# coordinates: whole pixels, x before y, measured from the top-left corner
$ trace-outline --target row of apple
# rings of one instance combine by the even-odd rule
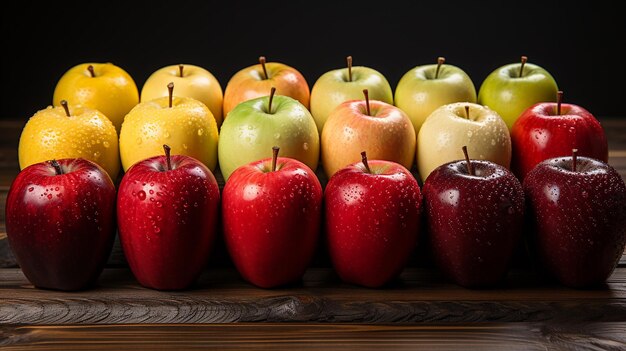
[[[132,78],[120,68],[110,64],[83,64],[70,69],[59,81],[54,93],[54,103],[63,106],[40,111],[28,121],[20,138],[19,155],[21,167],[51,159],[81,157],[99,163],[115,180],[119,170],[119,158],[125,171],[136,162],[160,153],[162,143],[170,144],[173,153],[194,156],[214,171],[218,163],[226,180],[238,166],[269,156],[268,150],[274,145],[280,145],[284,156],[296,158],[316,170],[320,159],[328,176],[357,160],[360,150],[367,150],[372,158],[395,161],[410,169],[417,158],[417,166],[423,181],[439,165],[462,157],[460,147],[465,144],[476,158],[493,161],[513,170],[521,179],[541,160],[568,154],[572,148],[578,148],[581,155],[607,161],[608,150],[602,127],[590,113],[576,105],[545,103],[526,109],[534,103],[553,100],[557,96],[555,80],[545,70],[522,59],[522,63],[507,65],[495,71],[483,82],[477,101],[492,108],[475,103],[477,95],[471,80],[460,68],[447,64],[440,57],[437,64],[416,67],[401,79],[395,92],[395,107],[389,83],[381,73],[367,67],[353,67],[349,56],[347,68],[327,72],[318,79],[310,94],[306,81],[298,71],[284,64],[268,62],[262,57],[259,64],[243,69],[232,77],[223,96],[218,81],[207,71],[194,65],[167,66],[150,76],[141,92],[143,102],[138,104],[138,92]],[[119,142],[114,126],[120,131]],[[227,116],[222,126],[222,113]]]
[[[471,160],[464,146],[465,160],[449,162],[432,171],[421,190],[414,176],[399,163],[381,160],[368,161],[364,151],[359,162],[335,172],[324,190],[314,172],[299,160],[278,157],[279,147],[273,147],[273,158],[255,161],[234,171],[220,194],[215,177],[203,163],[189,156],[171,155],[169,146],[163,145],[165,156],[156,156],[136,163],[123,177],[117,193],[107,172],[93,162],[82,159],[53,160],[29,166],[20,173],[12,185],[7,198],[6,225],[9,242],[26,277],[37,287],[68,290],[87,288],[97,279],[110,253],[117,223],[123,249],[133,274],[142,285],[156,289],[183,289],[191,285],[206,265],[217,234],[220,213],[226,247],[241,276],[258,287],[271,288],[298,281],[307,269],[318,243],[321,226],[325,226],[327,248],[336,272],[345,282],[378,288],[398,276],[418,245],[428,245],[441,271],[461,286],[478,287],[494,285],[504,278],[514,251],[522,239],[525,218],[531,226],[525,235],[547,271],[565,285],[577,287],[604,283],[616,266],[626,246],[626,187],[619,174],[604,162],[576,155],[546,160],[533,169],[522,184],[509,170],[490,161]],[[426,222],[427,243],[418,243],[423,218]]]

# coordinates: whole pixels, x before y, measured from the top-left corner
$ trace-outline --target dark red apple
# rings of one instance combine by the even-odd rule
[[[61,159],[34,164],[21,171],[13,182],[9,191],[6,206],[6,229],[10,245],[23,272],[30,282],[37,287],[62,290],[77,290],[86,288],[93,284],[100,274],[110,254],[115,234],[115,188],[106,171],[93,162],[83,159]]]
[[[550,102],[538,103],[524,111],[516,121],[511,130],[512,150],[512,170],[522,181],[530,171],[538,164],[547,159],[570,155],[572,148],[578,148],[580,156],[585,156],[608,162],[608,144],[602,127],[596,118],[588,111],[577,105],[561,103],[563,92],[559,92],[557,103]]]
[[[534,225],[534,244],[539,258],[547,270],[564,285],[575,287],[582,287],[602,283],[610,276],[623,253],[626,242],[626,187],[618,172],[606,163],[586,157],[579,157],[573,156],[555,158],[544,161],[529,173],[524,181],[524,185],[529,211],[529,217]]]
[[[505,276],[516,247],[520,242],[524,217],[524,195],[522,186],[515,176],[505,168],[490,161],[468,159],[465,146],[466,160],[454,161],[443,165],[434,170],[426,180],[423,189],[427,218],[427,224],[432,253],[440,269],[458,284],[467,287],[479,287],[493,285],[501,281]]]
[[[302,162],[288,158],[278,158],[278,148],[274,146],[274,156],[239,167],[229,178],[223,190],[223,225],[225,242],[233,262],[244,279],[259,287],[270,288],[294,282],[302,277],[312,258],[318,241],[321,219],[322,195],[322,187],[314,172]]]
[[[214,242],[218,228],[220,194],[216,180],[210,170],[201,162],[191,157],[183,155],[169,156],[169,148],[165,144],[166,156],[157,156],[138,162],[129,169],[122,179],[118,193],[117,214],[120,238],[126,258],[134,275],[142,286],[162,290],[175,290],[187,288],[193,283],[205,266]]]
[[[421,220],[422,198],[417,181],[407,169],[395,162],[379,160],[368,161],[364,151],[361,162],[350,165],[340,170],[331,177],[325,190],[327,243],[333,266],[343,281],[370,287],[380,287],[400,274],[417,245]]]

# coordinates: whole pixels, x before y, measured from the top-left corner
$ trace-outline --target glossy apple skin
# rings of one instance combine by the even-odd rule
[[[522,77],[519,77],[521,63],[513,63],[501,67],[490,73],[481,85],[478,95],[478,103],[487,106],[497,112],[503,119],[506,123],[508,128],[511,129],[514,123],[523,111],[537,103],[555,101],[556,99],[558,88],[555,80],[550,73],[540,66],[530,63],[526,63],[524,69]]]
[[[369,158],[376,160],[384,160],[396,162],[410,169],[414,161],[416,138],[412,125],[407,115],[397,107],[383,102],[370,100],[370,109],[371,115],[367,114],[366,104],[365,100],[353,100],[342,103],[334,110],[329,117],[322,132],[321,145],[322,145],[321,156],[324,169],[329,178],[341,169],[360,160],[362,151],[366,151]]]
[[[417,181],[407,169],[397,163],[379,160],[373,160],[368,163],[373,173],[368,173],[361,162],[350,165],[336,173],[329,181],[325,190],[325,215],[328,247],[334,268],[343,281],[368,287],[379,287],[389,282],[400,274],[417,245],[421,221],[422,205],[422,197]]]
[[[83,289],[92,285],[100,274],[110,254],[115,234],[115,188],[106,171],[93,162],[83,159],[61,159],[57,161],[66,173],[58,176],[50,163],[44,162],[31,165],[20,172],[12,184],[8,194],[6,206],[6,229],[10,245],[25,276],[36,287],[69,291]]]
[[[244,279],[258,287],[271,288],[295,282],[301,278],[313,257],[320,232],[322,204],[322,187],[314,172],[304,164],[294,159],[278,157],[276,171],[271,171],[271,159],[263,159],[238,168],[231,176],[224,187],[222,211],[225,242],[233,262]]]
[[[511,137],[513,149],[512,160],[512,169],[519,179],[524,179],[529,172],[538,164],[547,159],[571,155],[572,149],[578,149],[578,155],[591,157],[607,163],[608,157],[608,146],[604,131],[598,120],[589,112],[580,106],[569,104],[561,104],[561,115],[556,115],[556,103],[538,103],[525,111],[515,123],[511,131]]]
[[[476,90],[471,79],[461,68],[447,64],[441,65],[439,75],[435,79],[437,64],[429,64],[415,67],[406,73],[399,81],[395,91],[394,104],[408,115],[414,127],[416,136],[427,117],[435,110],[441,106],[456,102],[468,102],[475,103],[477,98]]]
[[[162,290],[177,290],[189,287],[199,275],[207,262],[218,229],[220,196],[218,185],[211,171],[201,162],[191,157],[182,155],[171,156],[172,170],[167,170],[165,156],[156,156],[140,162],[131,167],[123,178],[118,191],[117,213],[120,239],[127,260],[134,275],[142,286]]]
[[[515,250],[521,239],[524,216],[524,194],[522,186],[512,173],[505,168],[490,161],[472,160],[476,175],[472,176],[468,174],[465,160],[450,162],[435,169],[426,180],[423,189],[426,211],[427,225],[432,253],[439,268],[448,276],[458,284],[467,287],[481,287],[495,285],[504,278]]]
[[[528,174],[524,181],[524,186],[529,211],[528,218],[533,223],[533,242],[538,257],[547,271],[563,284],[572,287],[585,287],[603,283],[611,274],[622,256],[626,242],[626,187],[618,172],[606,163],[586,157],[577,157],[577,171],[572,171],[572,156],[549,159],[542,162]]]
[[[235,108],[239,103],[268,95],[272,87],[276,87],[276,95],[288,96],[298,101],[308,109],[309,108],[310,92],[308,84],[303,75],[296,69],[285,64],[276,62],[267,62],[266,68],[269,78],[265,79],[263,70],[260,64],[254,65],[243,69],[236,73],[228,82],[224,93],[223,112],[226,120],[229,112]]]

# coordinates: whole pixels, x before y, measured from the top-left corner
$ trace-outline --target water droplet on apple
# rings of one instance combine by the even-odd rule
[[[32,192],[34,189],[34,187],[29,187],[28,190],[28,192]]]
[[[157,201],[156,204],[157,207],[161,208],[162,206],[162,202],[161,201]],[[151,200],[153,200],[152,198]]]
[[[496,145],[496,143],[495,139],[492,139],[491,141],[491,145],[494,146]]]
[[[136,142],[138,145],[142,143],[142,139],[141,137],[137,137],[136,140]]]
[[[149,192],[149,194],[154,194],[154,190],[150,189]]]
[[[145,201],[146,195],[145,191],[141,190],[137,193],[138,198],[143,201],[144,199]]]
[[[52,199],[53,195],[52,197],[52,194],[48,194],[47,197],[48,199]]]
[[[303,143],[303,148],[305,151],[308,150],[309,146],[308,143],[304,142],[306,143]]]
[[[280,139],[281,135],[280,137],[280,133],[275,133],[274,136],[275,139]]]
[[[95,151],[93,155],[96,160],[98,160],[100,158],[101,154],[99,151]]]
[[[589,195],[588,195],[587,191],[583,191],[581,195],[582,195],[583,198],[588,198]]]
[[[110,146],[109,142],[105,141],[102,143],[103,147],[108,148]]]
[[[202,136],[204,133],[204,129],[202,128],[198,129],[197,132],[198,136]]]
[[[159,227],[155,226],[154,225],[154,229],[153,227],[155,233],[160,233],[160,231],[161,231]]]
[[[188,148],[188,147],[184,142],[182,145],[183,149],[187,150]]]
[[[468,131],[467,133],[467,137],[470,138],[473,136],[473,132],[472,131]]]

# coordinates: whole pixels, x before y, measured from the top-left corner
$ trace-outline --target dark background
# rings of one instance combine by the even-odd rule
[[[402,75],[416,65],[434,62],[437,56],[445,56],[448,63],[461,67],[471,76],[477,89],[489,72],[504,64],[518,61],[521,55],[529,55],[529,61],[541,65],[554,75],[567,101],[583,106],[597,116],[625,116],[621,106],[625,97],[626,68],[618,50],[626,42],[625,17],[609,5],[597,1],[579,7],[568,1],[466,2],[442,1],[374,1],[370,4],[354,1],[337,1],[333,4],[313,1],[221,1],[122,2],[19,2],[17,11],[2,10],[2,111],[0,118],[25,119],[51,103],[54,86],[63,73],[74,65],[85,62],[112,62],[128,71],[139,87],[153,71],[165,65],[187,63],[203,66],[214,74],[225,88],[229,78],[238,70],[255,63],[259,55],[267,56],[268,60],[284,62],[300,70],[311,86],[323,72],[344,66],[346,54],[354,56],[355,65],[364,65],[377,69],[387,77],[393,90]]]

